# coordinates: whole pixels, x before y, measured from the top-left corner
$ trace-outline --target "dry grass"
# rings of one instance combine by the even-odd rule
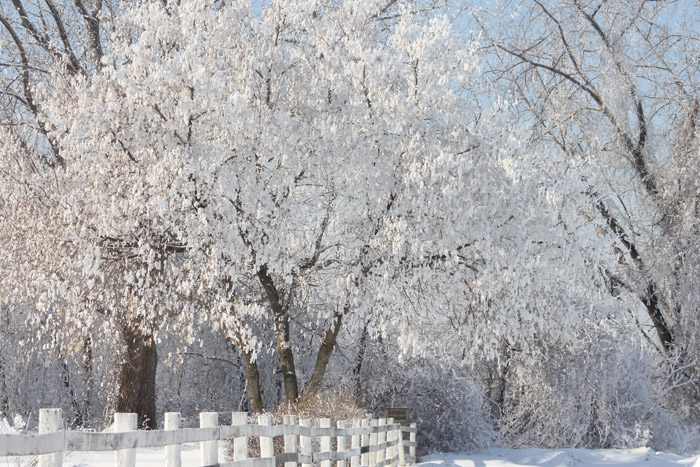
[[[353,394],[341,392],[332,392],[321,397],[316,397],[309,400],[302,400],[296,404],[283,406],[264,414],[271,416],[273,425],[283,424],[284,415],[295,415],[298,419],[311,419],[313,424],[317,427],[318,419],[329,418],[333,427],[337,426],[338,421],[356,418],[366,418],[370,416],[369,412],[362,408]],[[260,446],[258,437],[248,437],[248,444],[249,458],[256,458],[260,456]],[[275,456],[283,452],[284,442],[282,437],[274,437]],[[227,440],[226,454],[229,460],[233,460],[233,439]],[[249,424],[257,424],[257,415],[250,415],[248,419]]]

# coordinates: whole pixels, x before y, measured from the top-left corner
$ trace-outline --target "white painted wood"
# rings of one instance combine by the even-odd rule
[[[234,463],[248,459],[247,437],[259,436],[261,440],[261,453],[269,462],[259,459],[251,460],[251,465],[286,464],[285,467],[295,467],[300,463],[305,467],[311,467],[312,463],[324,467],[330,467],[337,461],[336,467],[358,467],[362,465],[373,465],[378,466],[415,463],[417,424],[407,428],[383,419],[371,421],[367,420],[341,421],[332,429],[330,419],[321,420],[318,428],[311,428],[311,420],[299,420],[298,425],[294,416],[286,416],[282,425],[271,426],[270,416],[259,417],[259,424],[247,425],[247,413],[233,412],[233,426],[219,427],[217,413],[200,413],[201,428],[180,429],[181,418],[179,413],[166,413],[165,430],[137,431],[137,416],[133,414],[115,414],[115,433],[98,433],[74,431],[50,431],[62,426],[62,420],[51,425],[47,420],[48,410],[40,423],[43,435],[0,435],[0,455],[43,455],[55,453],[62,455],[64,451],[115,451],[116,464],[120,467],[130,467],[135,465],[135,447],[165,447],[167,467],[181,467],[180,445],[187,442],[200,442],[202,447],[202,465],[218,465],[218,440],[234,437]],[[285,452],[275,459],[273,437],[285,436]],[[320,438],[320,452],[313,453],[312,442],[313,437]],[[332,451],[332,437],[336,437],[337,451]],[[410,433],[410,441],[403,441],[403,433]],[[40,464],[54,467],[55,463]]]
[[[39,420],[39,434],[46,434],[60,432],[64,431],[64,426],[62,410],[57,408],[51,408],[47,409],[40,409]],[[38,463],[39,467],[61,467],[63,462],[63,444],[60,447],[60,452],[54,452],[50,454],[40,455]]]
[[[133,413],[114,413],[114,421],[115,431],[119,433],[137,431],[137,414]],[[131,448],[129,449],[123,449],[115,451],[115,461],[117,467],[135,467],[135,459],[136,453],[135,449]]]
[[[284,434],[284,452],[291,454],[297,454],[297,436],[292,430],[296,431],[297,419],[296,415],[285,415],[283,420],[285,425],[289,427],[290,434]],[[297,462],[286,462],[284,467],[297,467]]]
[[[68,432],[62,431],[44,434],[29,434],[25,435],[15,434],[0,434],[0,457],[5,456],[20,456],[49,454],[63,451],[65,436]]]
[[[361,436],[360,434],[353,434],[351,438],[351,449],[356,449],[360,448]],[[350,467],[360,467],[360,456],[352,456],[350,460]],[[361,419],[356,418],[352,420],[352,427],[356,429],[361,428],[362,424]]]
[[[181,467],[181,444],[173,444],[165,446],[165,453],[166,467]],[[166,412],[164,418],[164,429],[167,431],[179,430],[181,425],[181,414],[178,412]]]
[[[218,427],[219,433],[219,439],[233,438],[243,436],[262,436],[275,437],[282,436],[286,434],[298,434],[299,427],[295,427],[291,429],[288,428],[283,425],[263,426],[256,424],[250,424],[252,425],[234,426],[224,426]]]
[[[395,436],[396,432],[395,428],[393,426],[394,422],[394,418],[387,418],[386,422],[388,427],[387,432],[387,442],[398,442],[398,440]],[[397,454],[395,444],[392,443],[390,447],[387,448],[386,454],[386,458],[389,463],[388,465],[394,465],[393,459]]]
[[[375,419],[371,419],[371,424],[372,430],[369,439],[369,446],[370,448],[368,465],[372,466],[376,465],[377,461],[377,454],[376,450],[371,449],[377,446],[378,442],[378,433],[376,430],[379,425],[379,420]]]
[[[320,436],[320,448],[321,454],[331,452],[331,436]],[[327,418],[323,418],[319,420],[319,428],[331,428],[331,420]],[[320,467],[331,467],[332,463],[330,460],[325,460],[320,462]]]
[[[398,443],[398,453],[399,459],[398,461],[400,466],[405,466],[406,464],[405,448],[403,440],[403,433],[402,428],[400,425],[397,431]]]
[[[248,436],[243,436],[234,438],[234,461],[240,461],[248,459]],[[232,426],[243,426],[248,424],[248,414],[245,412],[232,412]]]
[[[386,442],[386,419],[381,417],[378,421],[380,429],[378,435],[377,444],[381,446]],[[382,447],[377,451],[377,455],[376,462],[381,464],[386,458],[386,449]]]
[[[215,439],[210,441],[202,441],[200,444],[200,457],[202,466],[218,465],[218,440]],[[200,428],[206,428],[218,426],[218,412],[202,412],[200,415]]]
[[[346,442],[345,429],[349,427],[347,421],[337,421],[337,427],[339,430],[339,434],[337,437],[336,445],[337,445],[338,458],[341,458],[343,453],[347,450]],[[343,457],[341,460],[337,460],[336,467],[346,467],[347,464]]]
[[[260,436],[260,448],[261,458],[270,458],[274,457],[274,449],[273,438],[269,436]],[[271,415],[258,415],[258,424],[264,427],[271,426]]]
[[[300,451],[301,455],[308,456],[310,459],[312,455],[312,442],[311,437],[303,433],[301,433],[299,439]],[[311,421],[308,419],[300,419],[299,422],[299,426],[303,428],[309,429],[311,426]],[[312,463],[302,463],[302,467],[312,467]]]

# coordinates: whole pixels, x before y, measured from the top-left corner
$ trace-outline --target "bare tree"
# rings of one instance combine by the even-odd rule
[[[581,196],[574,200],[580,214],[597,221],[614,241],[613,246],[620,263],[604,270],[612,289],[634,291],[654,327],[657,342],[666,354],[685,344],[677,339],[684,325],[683,313],[692,314],[697,304],[683,311],[681,303],[691,290],[677,282],[678,265],[688,258],[677,246],[687,243],[688,237],[672,227],[684,215],[678,211],[678,190],[674,190],[667,177],[670,167],[693,166],[686,149],[681,157],[674,141],[674,129],[683,121],[692,128],[697,117],[698,61],[697,9],[687,2],[625,1],[593,1],[575,0],[552,3],[536,0],[529,6],[519,10],[513,21],[504,20],[498,30],[487,14],[475,14],[494,52],[488,75],[497,86],[509,90],[519,101],[516,107],[520,120],[531,129],[533,147],[542,152],[549,163],[558,160],[571,167],[581,187]],[[680,17],[689,22],[679,23],[669,19]]]

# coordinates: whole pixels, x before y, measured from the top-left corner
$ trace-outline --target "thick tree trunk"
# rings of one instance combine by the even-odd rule
[[[257,361],[253,360],[252,353],[248,352],[242,352],[243,354],[246,367],[246,382],[247,392],[250,408],[253,413],[263,413],[264,410],[262,398],[262,391],[260,383],[260,379]]]
[[[326,330],[324,337],[317,355],[316,363],[311,377],[302,396],[303,401],[317,396],[321,388],[330,357],[335,347],[337,341],[337,337],[342,325],[342,317],[347,311],[347,307],[342,314],[336,313],[330,328]]]
[[[297,379],[293,352],[290,340],[290,323],[287,315],[285,314],[280,316],[276,314],[275,318],[277,347],[282,369],[285,398],[285,404],[292,404],[296,402],[299,396]]]
[[[156,409],[156,384],[157,350],[152,338],[126,324],[122,330],[124,340],[126,348],[126,352],[120,375],[119,395],[116,408],[117,412],[138,413],[139,427],[157,428]]]
[[[285,399],[285,404],[292,404],[296,402],[299,396],[297,379],[293,352],[290,340],[290,324],[288,315],[281,302],[280,295],[271,276],[270,276],[266,266],[262,266],[258,272],[258,277],[265,291],[272,310],[274,315],[276,331],[276,338],[278,354],[280,359],[282,369]]]

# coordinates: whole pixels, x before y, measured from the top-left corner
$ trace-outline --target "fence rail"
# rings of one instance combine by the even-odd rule
[[[312,465],[346,467],[372,466],[377,467],[405,465],[415,463],[416,436],[417,430],[415,423],[408,428],[395,423],[392,418],[340,420],[333,428],[330,419],[319,419],[317,427],[312,427],[312,421],[287,414],[282,425],[272,425],[270,415],[258,415],[257,424],[248,424],[248,414],[244,412],[232,412],[232,425],[219,425],[217,412],[200,413],[200,428],[181,428],[181,413],[165,413],[165,430],[137,431],[137,414],[115,413],[115,432],[104,433],[64,430],[61,409],[40,409],[39,434],[20,435],[16,434],[0,434],[0,457],[39,455],[39,467],[61,467],[64,452],[103,451],[115,451],[115,464],[121,467],[135,467],[136,448],[164,447],[165,467],[181,467],[181,444],[200,442],[200,466],[215,467],[271,467],[282,464],[286,467],[308,467]],[[233,462],[218,462],[218,442],[233,439]],[[249,458],[248,437],[259,437],[260,458]],[[283,452],[275,454],[274,437],[284,437]]]

